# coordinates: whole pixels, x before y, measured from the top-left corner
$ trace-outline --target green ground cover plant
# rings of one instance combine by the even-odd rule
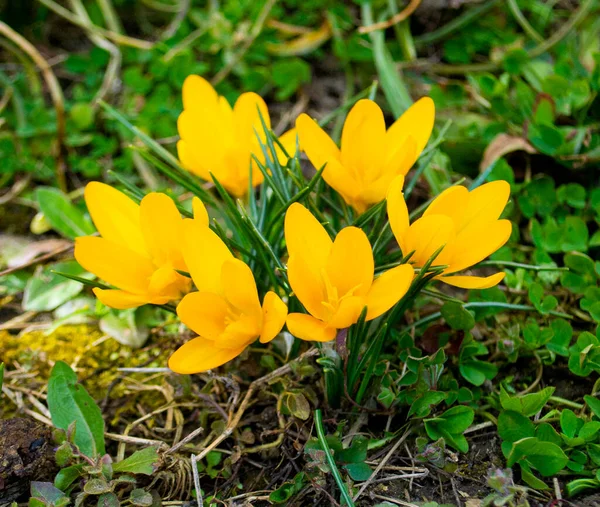
[[[593,505],[600,486],[600,260],[600,101],[600,6],[597,1],[485,0],[479,2],[288,0],[202,2],[197,0],[34,0],[0,3],[0,373],[0,504],[43,506],[263,505],[484,506]],[[88,192],[90,182],[104,182],[142,209],[149,195],[163,195],[182,223],[207,221],[204,238],[215,238],[249,271],[264,310],[269,290],[282,300],[286,313],[271,342],[258,330],[232,358],[184,372],[199,325],[182,310],[181,295],[115,308],[102,303],[102,293],[122,286],[86,265],[73,245],[108,237]],[[510,186],[510,197],[493,221],[510,223],[510,238],[458,272],[504,279],[491,285],[463,275],[457,286],[442,283],[452,272],[446,239],[427,251],[424,227],[412,242],[399,230],[389,185],[371,202],[330,176],[334,159],[317,153],[297,117],[312,117],[344,152],[344,128],[355,109],[376,103],[388,128],[422,97],[432,98],[436,122],[421,155],[416,146],[425,122],[425,108],[409,121],[411,140],[395,138],[416,153],[399,185],[414,227],[443,192]],[[363,230],[374,265],[371,282],[404,265],[412,268],[404,291],[375,318],[362,305],[347,325],[314,311],[289,259],[303,255],[285,225],[302,206],[331,240]],[[186,162],[178,142],[191,139],[177,119],[190,107],[182,90],[189,75],[200,75],[231,105],[251,91],[268,103],[268,115],[253,102],[245,187],[237,194],[226,176],[206,175]],[[363,190],[369,187],[359,172],[380,154],[374,150],[368,158],[340,158],[339,164]],[[180,285],[206,291],[183,246],[186,268],[169,267]],[[308,339],[289,315],[326,323],[327,340]],[[343,282],[330,281],[324,296],[328,305],[341,304]],[[194,117],[196,127],[218,125],[207,107]],[[462,256],[484,244],[494,226],[491,220]],[[359,259],[362,236],[348,249]],[[374,127],[353,138],[357,147]],[[306,224],[311,241],[322,232]],[[195,306],[206,320],[215,314]]]

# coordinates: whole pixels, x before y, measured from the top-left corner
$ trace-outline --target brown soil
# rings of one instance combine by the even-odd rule
[[[13,501],[26,498],[29,491],[29,485],[31,481],[37,481],[52,480],[57,471],[55,462],[52,435],[51,430],[46,426],[34,420],[21,418],[0,420],[0,507]]]

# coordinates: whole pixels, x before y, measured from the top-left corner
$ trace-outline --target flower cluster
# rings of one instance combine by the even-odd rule
[[[221,225],[211,229],[207,210],[198,196],[192,199],[193,218],[182,218],[177,204],[168,195],[152,192],[138,203],[113,187],[97,182],[88,183],[85,192],[86,205],[100,236],[78,237],[74,256],[82,266],[115,288],[94,288],[94,293],[105,305],[118,309],[134,308],[145,304],[174,305],[178,318],[198,335],[178,349],[169,359],[169,368],[182,374],[211,370],[240,355],[255,339],[267,344],[285,328],[298,339],[321,342],[331,341],[362,317],[369,322],[385,314],[407,294],[418,271],[434,262],[438,280],[461,288],[487,288],[502,281],[503,272],[482,278],[457,274],[481,261],[506,243],[511,233],[510,221],[499,219],[510,196],[507,182],[490,182],[470,191],[462,186],[452,186],[433,200],[421,217],[411,223],[402,191],[404,177],[423,151],[433,130],[434,108],[430,98],[422,98],[386,131],[382,110],[372,100],[361,100],[350,110],[342,132],[341,148],[305,113],[299,117],[294,128],[277,139],[271,156],[284,167],[299,145],[325,180],[359,215],[387,198],[387,216],[403,260],[376,270],[373,245],[359,226],[342,227],[333,240],[321,221],[308,208],[298,202],[287,204],[281,215],[286,252],[287,267],[277,273],[286,283],[260,293],[251,267],[232,252]],[[232,109],[201,76],[189,76],[183,87],[184,110],[177,122],[181,138],[177,147],[183,168],[205,180],[216,179],[232,196],[244,197],[268,175],[269,153],[264,149],[271,121],[264,101],[254,93],[242,94]],[[292,300],[297,311],[287,312]]]

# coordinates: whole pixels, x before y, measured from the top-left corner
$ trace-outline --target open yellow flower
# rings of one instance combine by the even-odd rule
[[[329,341],[334,339],[338,329],[346,328],[356,323],[364,307],[368,306],[366,319],[371,320],[381,315],[397,303],[407,291],[413,278],[413,268],[409,265],[399,265],[374,279],[374,261],[371,246],[365,233],[357,227],[347,227],[340,231],[333,242],[319,221],[301,204],[295,203],[290,206],[285,216],[285,235],[289,256],[287,268],[289,283],[296,296],[310,314],[294,313],[289,314],[286,321],[289,332],[302,340],[319,341]]]
[[[426,96],[414,104],[386,131],[384,116],[379,106],[373,101],[366,99],[358,101],[350,111],[346,119],[343,129],[340,149],[315,121],[305,114],[300,115],[296,122],[300,146],[318,171],[324,166],[323,179],[342,196],[346,203],[362,214],[370,206],[384,200],[390,185],[397,175],[406,175],[425,147],[431,134],[434,122],[434,102]]]
[[[266,136],[260,118],[261,114],[267,127],[270,128],[270,116],[264,100],[254,92],[242,93],[232,108],[224,97],[218,95],[210,83],[198,75],[190,75],[185,80],[182,93],[184,110],[178,118],[178,129],[181,139],[177,145],[180,160],[184,168],[205,180],[212,181],[211,174],[232,194],[238,197],[245,195],[249,191],[250,169],[252,167],[252,187],[263,182],[263,175],[253,158],[253,154],[264,166],[265,158],[257,136],[266,144]],[[296,133],[294,128],[282,135],[280,141],[290,156],[296,152]],[[287,158],[278,148],[278,159],[283,164],[287,163]]]
[[[169,367],[175,372],[184,374],[197,373],[218,367],[241,354],[246,347],[259,338],[261,343],[268,343],[282,330],[287,314],[287,307],[276,293],[268,291],[261,306],[254,277],[249,267],[242,261],[234,257],[219,237],[211,230],[192,220],[185,220],[183,230],[183,254],[190,273],[198,291],[187,294],[177,306],[177,313],[182,322],[199,335],[179,348],[169,359]]]
[[[487,277],[467,276],[454,274],[480,262],[503,246],[511,236],[511,221],[499,219],[509,198],[510,186],[506,181],[496,181],[485,184],[471,191],[462,186],[453,186],[442,192],[429,206],[421,218],[410,224],[408,210],[402,193],[403,179],[400,177],[392,183],[387,199],[387,209],[391,228],[403,254],[414,252],[409,262],[418,267],[423,266],[440,247],[445,246],[434,262],[434,265],[448,265],[439,280],[457,287],[471,289],[482,289],[496,286],[506,275],[501,272]]]
[[[118,289],[94,289],[95,294],[101,302],[110,307],[119,309],[134,308],[148,303],[161,304],[178,299],[190,289],[191,281],[175,270],[187,271],[179,245],[183,222],[174,202],[166,194],[152,193],[145,196],[139,205],[121,192],[110,186],[99,182],[90,182],[85,189],[85,200],[92,219],[102,237],[88,236],[77,238],[75,242],[75,258],[82,267]],[[195,220],[208,229],[208,216],[201,200],[194,198]]]

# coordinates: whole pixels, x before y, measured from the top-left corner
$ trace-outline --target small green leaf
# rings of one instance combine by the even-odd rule
[[[311,411],[310,405],[308,401],[305,396],[301,393],[290,393],[286,398],[287,405],[290,412],[293,416],[298,418],[302,420],[306,420],[310,417]]]
[[[588,443],[587,447],[587,451],[590,458],[597,466],[600,466],[600,445],[591,443]]]
[[[551,125],[543,124],[538,125],[530,124],[528,132],[528,137],[531,143],[541,152],[547,155],[553,155],[557,152],[564,142],[564,138],[562,132],[557,128]]]
[[[474,327],[475,322],[474,317],[462,304],[455,302],[446,302],[441,309],[441,313],[448,324],[454,329],[468,331]]]
[[[586,204],[586,191],[584,187],[576,183],[570,183],[560,186],[557,190],[557,197],[560,204],[565,203],[574,208],[579,209],[585,208]]]
[[[584,424],[579,431],[578,436],[583,439],[587,441],[594,440],[600,430],[600,421],[589,421]],[[570,458],[573,459],[573,457]]]
[[[491,363],[475,359],[470,359],[465,361],[461,361],[459,365],[459,370],[462,376],[469,382],[476,386],[481,386],[487,380],[493,379],[498,374],[498,368]]]
[[[54,486],[64,491],[76,480],[84,473],[83,470],[84,465],[78,464],[63,468],[59,471],[55,477],[54,482]]]
[[[568,349],[573,335],[573,330],[569,322],[564,319],[557,318],[559,319],[553,319],[551,323],[551,328],[554,334],[550,342],[545,345],[551,351],[561,356],[566,357],[569,355]]]
[[[503,440],[509,442],[515,442],[524,438],[533,437],[535,434],[535,426],[530,420],[530,419],[515,411],[508,410],[500,413],[497,426],[498,430],[498,433]]]
[[[562,432],[569,438],[574,438],[577,434],[579,430],[583,425],[583,420],[577,417],[572,410],[568,409],[564,409],[561,413],[560,420],[560,424]]]
[[[448,410],[438,417],[424,420],[426,432],[433,441],[442,438],[451,446],[462,452],[468,452],[468,443],[463,434],[466,429],[472,424],[474,417],[474,412],[472,408],[465,406],[456,406]]]
[[[354,438],[350,447],[335,453],[336,460],[342,463],[349,464],[354,464],[363,462],[367,459],[368,439],[361,437]]]
[[[120,507],[121,505],[117,496],[115,493],[110,492],[102,494],[98,499],[97,507]]]
[[[133,505],[141,507],[150,507],[153,503],[153,499],[151,494],[147,492],[142,489],[138,488],[131,491],[129,499],[132,504]]]
[[[90,478],[85,484],[83,488],[84,492],[90,495],[100,495],[111,491],[111,487],[105,479],[101,478]]]
[[[132,455],[120,462],[113,464],[113,470],[116,472],[126,472],[136,474],[152,475],[156,470],[159,461],[159,457],[157,451],[157,447],[147,447],[147,448],[134,452]]]
[[[506,391],[501,385],[500,400],[503,409],[515,411],[527,417],[530,417],[534,415],[542,409],[554,392],[555,388],[553,387],[548,387],[536,393],[532,393],[520,396],[511,397]]]
[[[76,423],[75,443],[83,454],[89,457],[94,458],[105,453],[104,434],[104,422],[100,410],[94,401],[82,386],[78,384],[76,375],[68,365],[61,361],[57,361],[52,370],[48,385],[48,405],[54,425],[59,429],[67,430],[72,423]]]
[[[33,498],[43,501],[45,506],[51,506],[65,497],[64,492],[55,487],[52,483],[46,482],[42,482],[32,481],[30,487],[30,493]]]
[[[539,490],[546,490],[550,488],[543,482],[539,479],[533,474],[529,468],[526,463],[521,463],[521,476],[523,480],[526,484],[532,488]]]
[[[592,283],[596,278],[594,261],[586,254],[579,252],[570,252],[564,255],[564,262],[567,267],[574,272],[584,276]]]
[[[600,420],[600,401],[596,398],[589,395],[584,395],[584,399],[586,403],[595,416],[599,418]]]
[[[70,117],[80,130],[84,130],[88,128],[93,124],[94,120],[94,110],[92,106],[88,103],[84,102],[79,102],[72,105],[69,114]]]
[[[306,476],[305,472],[298,472],[293,480],[286,482],[270,494],[269,499],[272,503],[279,504],[287,503],[287,501],[300,491],[302,490],[306,481]]]
[[[569,459],[560,447],[550,442],[543,442],[534,437],[528,437],[520,440],[514,443],[507,459],[507,465],[512,466],[516,463],[523,460],[545,477],[554,475],[565,467]]]
[[[0,395],[1,397],[3,382],[4,376],[4,372],[5,368],[4,363],[0,363]]]
[[[79,236],[83,236],[93,234],[95,230],[91,222],[84,217],[83,213],[78,210],[71,202],[67,196],[58,189],[46,187],[38,187],[36,191],[36,196],[40,209],[48,221],[56,231],[68,238],[73,239]]]
[[[577,216],[567,216],[563,225],[563,236],[561,248],[565,252],[573,250],[580,251],[585,251],[587,248],[589,237],[589,232],[586,224],[584,220]]]
[[[70,274],[90,277],[94,276],[85,271],[76,261],[67,261],[48,266],[37,271],[28,281],[24,291],[22,304],[25,311],[50,311],[55,309],[78,294],[83,290],[83,284],[79,282],[71,280],[52,271],[57,270]]]
[[[369,479],[373,472],[370,466],[363,462],[364,463],[354,463],[343,466],[348,472],[349,476],[355,481],[365,481]]]

